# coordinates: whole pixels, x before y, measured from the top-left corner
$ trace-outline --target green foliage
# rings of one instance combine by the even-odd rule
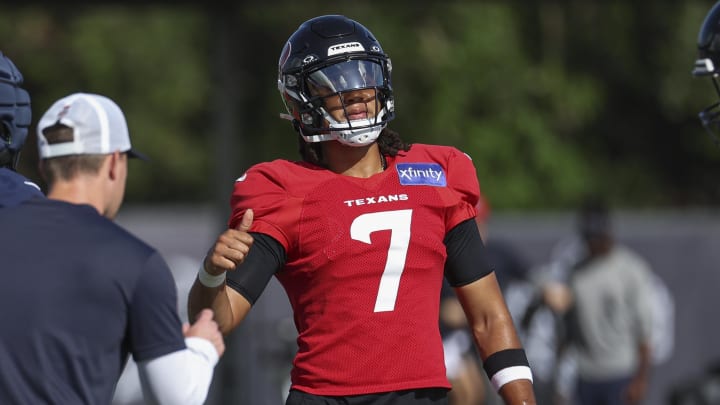
[[[720,186],[715,179],[720,158],[696,118],[698,111],[715,100],[709,81],[690,77],[698,26],[712,3],[694,0],[677,4],[663,3],[652,7],[626,2],[567,4],[532,1],[519,5],[491,2],[398,3],[321,1],[237,4],[219,11],[199,7],[141,6],[87,6],[68,12],[64,7],[17,7],[0,13],[0,48],[20,66],[33,99],[34,122],[56,98],[75,91],[99,92],[117,100],[127,115],[135,147],[153,157],[150,165],[132,163],[128,194],[130,202],[206,202],[218,197],[217,189],[229,191],[229,180],[257,161],[297,157],[296,135],[288,122],[277,118],[284,109],[276,88],[277,60],[284,42],[300,23],[318,14],[343,13],[371,28],[392,58],[397,117],[391,125],[408,141],[454,145],[473,157],[484,192],[495,210],[568,208],[589,191],[605,193],[616,206],[681,206],[720,203]],[[32,141],[23,157],[21,170],[37,180]]]
[[[522,22],[509,7],[493,4],[462,5],[446,7],[443,19],[437,19],[431,12],[413,30],[419,48],[412,65],[402,60],[393,66],[415,70],[409,76],[430,78],[430,88],[406,89],[400,104],[419,100],[400,119],[421,120],[416,129],[429,128],[428,132],[420,133],[421,141],[447,143],[460,147],[472,156],[477,167],[482,187],[492,205],[508,208],[528,208],[539,205],[554,206],[582,192],[592,180],[587,165],[575,146],[566,142],[568,135],[580,129],[597,113],[593,106],[600,102],[602,95],[598,85],[583,75],[570,75],[557,60],[534,60],[524,49],[519,29]]]
[[[210,148],[208,122],[209,81],[206,52],[208,39],[204,36],[207,20],[191,9],[95,7],[74,15],[33,10],[2,14],[2,18],[15,23],[10,25],[2,24],[2,37],[15,39],[3,51],[13,58],[23,72],[32,97],[35,123],[54,100],[75,91],[101,93],[115,100],[125,112],[134,147],[151,157],[152,164],[132,164],[128,192],[129,199],[146,202],[171,200],[181,198],[186,201],[203,201],[207,199]],[[36,157],[29,144],[23,157],[23,172],[33,174]],[[13,28],[19,28],[19,34],[12,35]],[[31,29],[23,28],[26,20]]]

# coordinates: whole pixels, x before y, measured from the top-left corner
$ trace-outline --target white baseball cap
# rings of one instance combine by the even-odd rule
[[[126,121],[123,112],[115,102],[104,96],[87,93],[74,93],[58,100],[43,114],[37,126],[38,145],[40,157],[44,159],[62,156],[84,154],[109,154],[117,151],[127,153],[129,157],[133,157],[148,160],[144,155],[132,150]],[[49,144],[43,133],[45,129],[57,124],[63,124],[73,130],[73,140],[66,142]]]

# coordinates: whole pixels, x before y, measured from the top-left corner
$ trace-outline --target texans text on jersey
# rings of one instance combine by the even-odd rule
[[[343,201],[344,204],[349,207],[364,205],[383,203],[393,202],[398,201],[404,201],[408,200],[408,194],[394,194],[392,195],[386,195],[369,197],[359,198],[361,199],[347,200]]]

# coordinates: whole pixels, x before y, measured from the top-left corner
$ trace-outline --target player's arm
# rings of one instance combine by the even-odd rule
[[[269,282],[272,276],[284,266],[286,260],[285,251],[281,244],[271,237],[260,233],[246,233],[252,221],[252,212],[247,210],[237,230],[228,229],[218,239],[204,260],[204,270],[211,275],[210,279],[201,272],[191,288],[188,303],[188,314],[192,317],[204,308],[211,308],[215,313],[215,318],[224,334],[227,334],[240,324]],[[216,277],[215,282],[211,277]]]
[[[536,405],[532,385],[532,378],[529,366],[494,273],[487,262],[484,247],[474,220],[470,219],[459,224],[449,232],[445,239],[448,257],[445,271],[447,279],[453,287],[468,319],[469,325],[483,361],[484,368],[493,386],[500,394],[507,405]]]
[[[239,324],[249,311],[250,303],[226,288],[226,272],[235,270],[237,266],[244,261],[254,241],[251,235],[247,232],[252,224],[253,218],[253,210],[247,210],[237,229],[226,229],[218,238],[203,260],[203,264],[189,294],[188,303],[188,315],[191,320],[198,315],[202,309],[209,308],[214,311],[215,319],[223,333],[227,334]]]
[[[222,333],[226,335],[239,325],[251,308],[251,303],[241,295],[234,290],[227,287],[226,281],[223,281],[221,285],[214,287],[209,287],[203,284],[198,277],[191,288],[188,299],[188,317],[194,317],[202,310],[206,308],[212,309],[215,314],[215,319]]]

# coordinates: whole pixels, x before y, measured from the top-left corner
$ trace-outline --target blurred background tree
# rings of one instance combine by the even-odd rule
[[[713,175],[720,169],[720,152],[705,135],[697,118],[697,111],[714,101],[709,81],[691,78],[697,30],[712,1],[691,1],[648,5],[634,2],[575,3],[530,1],[519,3],[448,2],[415,4],[368,2],[246,2],[222,8],[183,2],[128,5],[80,2],[72,7],[28,2],[23,6],[5,7],[0,15],[0,49],[14,60],[22,70],[33,99],[34,123],[54,100],[73,91],[98,92],[117,100],[126,113],[135,146],[152,157],[152,164],[132,163],[127,198],[129,204],[214,203],[230,192],[233,179],[253,163],[278,158],[296,159],[297,139],[289,123],[277,118],[283,107],[276,88],[277,58],[285,40],[301,22],[319,14],[342,13],[361,22],[377,35],[393,62],[393,76],[398,115],[392,125],[407,141],[455,145],[473,157],[484,192],[496,210],[546,210],[572,208],[580,196],[593,192],[606,194],[616,206],[632,208],[673,208],[706,207],[720,203],[720,186]],[[38,181],[34,138],[23,155],[21,171]]]

